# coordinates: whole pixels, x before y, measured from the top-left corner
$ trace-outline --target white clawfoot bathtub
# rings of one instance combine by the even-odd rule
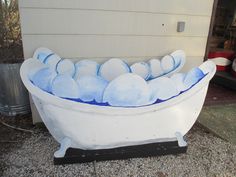
[[[67,148],[69,147],[82,149],[104,149],[132,145],[144,144],[149,143],[165,141],[172,141],[178,139],[181,147],[181,137],[185,135],[188,132],[195,122],[202,108],[207,91],[210,79],[214,76],[216,69],[215,64],[209,61],[204,63],[202,67],[209,73],[189,90],[169,100],[160,103],[147,106],[128,108],[105,106],[91,105],[60,98],[50,94],[40,89],[32,84],[28,77],[30,70],[40,64],[40,62],[34,59],[27,59],[22,65],[20,73],[23,83],[32,95],[35,104],[44,123],[54,138],[61,144],[61,149],[54,154],[57,157],[63,157]],[[182,140],[182,146],[186,145]]]

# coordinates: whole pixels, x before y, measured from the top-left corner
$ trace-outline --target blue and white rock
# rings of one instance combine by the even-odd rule
[[[36,73],[40,70],[44,68],[48,68],[49,67],[43,64],[40,65],[35,66],[37,67],[31,68],[31,69],[28,74],[28,78],[32,81],[33,81],[33,78]]]
[[[51,54],[53,55],[48,56],[44,61],[45,64],[53,70],[56,71],[56,67],[59,62],[60,62],[61,58],[56,54]]]
[[[99,71],[99,75],[105,79],[105,80],[110,81],[111,81],[121,75],[126,73],[130,73],[130,69],[128,65],[123,61],[120,59],[116,58],[112,58],[101,65]]]
[[[56,77],[57,73],[52,71],[51,69],[47,67],[48,68],[43,68],[38,70],[32,77],[32,81],[34,85],[45,91],[50,92],[52,91],[51,84],[52,84],[52,80]]]
[[[173,52],[170,54],[174,59],[175,63],[175,68],[179,66],[180,65],[182,64],[180,63],[185,63],[185,60],[186,56],[184,51],[182,50],[177,50]]]
[[[184,85],[184,80],[186,76],[186,74],[184,73],[176,73],[169,78],[173,81],[174,81],[175,84],[179,92],[184,91],[187,89],[185,83]]]
[[[151,95],[151,102],[153,103],[158,99],[162,100],[166,100],[170,98],[179,94],[179,92],[174,82],[170,78],[166,77],[161,77],[154,79],[148,82],[148,85],[150,89],[152,94]]]
[[[148,61],[149,66],[150,70],[150,79],[152,79],[160,76],[164,74],[164,72],[162,68],[161,67],[161,63],[159,59],[152,59]]]
[[[144,79],[147,80],[149,78],[150,74],[150,68],[148,64],[144,62],[137,62],[139,63],[135,63],[130,66],[131,72],[136,74],[140,76]]]
[[[104,80],[102,77],[98,76],[82,76],[84,77],[79,77],[77,81],[79,92],[79,97],[81,100],[86,102],[93,101],[95,100],[97,103],[101,103],[103,99],[103,95],[104,91],[108,84],[108,81]]]
[[[51,55],[52,54],[54,53],[49,49],[44,47],[39,47],[41,48],[37,48],[34,53],[33,56],[33,58],[37,59],[43,63],[43,62],[47,56]]]
[[[49,55],[45,53],[39,53],[37,57],[37,58],[40,62],[44,63],[45,59],[52,54]]]
[[[56,66],[56,72],[59,74],[65,74],[70,76],[73,77],[75,73],[75,66],[73,62],[71,60],[67,59],[63,59],[59,61]]]
[[[192,69],[186,74],[184,81],[184,84],[187,89],[194,85],[195,84],[201,79],[205,76],[202,70],[197,67],[196,67]]]
[[[164,73],[168,73],[175,69],[175,62],[173,58],[174,57],[169,56],[171,55],[168,55],[164,56],[161,60],[161,67],[164,72]]]
[[[106,88],[104,92],[103,98],[103,102],[107,102],[108,103],[112,106],[120,106],[124,107],[137,106],[141,106],[149,104],[150,98],[150,94],[151,94],[148,86],[145,80],[141,77],[135,74],[129,73],[120,76],[110,82]]]
[[[78,99],[79,97],[79,91],[78,86],[76,82],[70,75],[66,74],[60,74],[55,77],[52,82],[52,93],[57,96],[60,97],[65,98]]]
[[[83,60],[79,61],[75,64],[76,72],[75,71],[74,79],[76,80],[81,77],[86,76],[97,76],[99,67],[100,66],[97,62],[89,60],[85,59],[87,60]]]

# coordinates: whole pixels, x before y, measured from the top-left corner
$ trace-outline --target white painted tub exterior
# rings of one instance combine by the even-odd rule
[[[216,69],[215,64],[209,61],[204,63],[209,72],[204,78],[189,90],[178,96],[162,103],[147,106],[132,108],[113,107],[92,105],[81,103],[60,98],[43,91],[32,84],[28,78],[29,71],[34,67],[41,63],[35,59],[28,59],[23,64],[20,72],[22,80],[26,87],[33,96],[33,100],[43,121],[54,138],[63,145],[66,138],[69,142],[66,146],[75,148],[86,149],[101,149],[140,144],[162,141],[168,139],[176,139],[175,133],[178,132],[184,135],[188,132],[195,122],[202,108],[207,91],[209,82],[215,73]]]

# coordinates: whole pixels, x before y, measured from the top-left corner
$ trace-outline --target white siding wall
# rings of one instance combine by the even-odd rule
[[[210,22],[213,3],[214,0],[40,0],[36,1],[30,0],[20,0],[19,4],[20,10],[24,51],[25,58],[31,57],[35,49],[41,46],[45,46],[53,50],[63,57],[72,58],[94,58],[98,61],[103,61],[107,58],[112,57],[118,57],[125,58],[130,63],[155,57],[160,57],[176,49],[183,49],[187,55],[187,63],[184,70],[199,64],[203,61]],[[176,32],[178,21],[186,21],[185,31],[181,33]]]

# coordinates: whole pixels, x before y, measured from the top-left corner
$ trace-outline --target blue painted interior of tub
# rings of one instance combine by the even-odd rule
[[[65,98],[61,97],[61,98],[73,101],[82,103],[87,104],[101,106],[108,106],[115,107],[113,106],[112,106],[107,103],[99,103],[94,100],[92,101],[87,102],[83,101],[82,100],[78,98],[79,99]],[[181,91],[179,94],[172,97],[168,99],[164,100],[157,99],[154,103],[147,105],[144,106],[148,106],[160,103],[166,101],[167,101],[184,93],[191,89],[191,88],[197,84],[198,84],[198,82],[204,78],[208,73],[207,74],[203,74],[205,75],[194,84],[191,87],[184,91]],[[123,108],[141,107],[144,107],[142,106],[127,106],[125,107]],[[46,90],[43,91],[47,91],[45,92],[49,93],[53,95],[52,93]],[[34,82],[30,80],[32,84],[36,85],[33,83]],[[49,57],[52,55],[48,55]],[[118,107],[122,107],[124,106],[120,106]],[[152,80],[151,78],[150,80]]]
[[[66,98],[62,97],[62,95],[57,95],[60,97],[64,99],[65,99],[77,102],[94,105],[100,106],[104,106],[121,107],[129,107],[127,108],[134,107],[141,107],[145,105],[144,104],[137,106],[134,104],[131,106],[126,106],[114,105],[108,101],[110,103],[99,103],[94,100],[92,101],[87,101],[83,99],[83,100],[74,96],[74,97]],[[189,88],[186,90],[182,91],[177,95],[171,97],[171,96],[164,100],[158,99],[153,103],[144,106],[155,104],[157,104],[166,101],[178,96],[178,95],[182,94],[190,89],[195,85],[202,79],[207,75],[205,75],[202,73],[201,79],[197,80],[197,77],[193,83],[189,84]],[[176,62],[173,56],[172,55],[168,55],[171,56],[174,62],[174,68],[170,71],[164,73],[160,76],[153,78],[148,78],[144,80],[149,81],[150,81],[163,76],[169,73],[170,73],[181,65],[181,62],[176,63]],[[45,64],[54,53],[48,53],[48,55],[37,56],[39,60],[43,63]],[[61,58],[56,64],[55,69],[56,73],[58,74],[57,68],[58,64],[64,60],[64,59]],[[124,65],[127,67],[129,73],[131,70],[129,66],[126,62],[122,60]],[[45,90],[41,88],[43,90],[53,95],[55,95],[55,92],[51,93],[51,90]],[[99,75],[99,69],[97,71],[97,75]],[[45,57],[42,61],[39,59],[42,58]],[[102,65],[99,65],[99,68],[102,67]],[[74,78],[75,72],[74,75],[71,77]],[[191,78],[191,74],[190,77],[188,78]],[[63,95],[66,96],[66,94]],[[34,84],[32,81],[31,82]],[[172,88],[171,86],[170,88]],[[111,97],[112,99],[112,96]],[[74,99],[75,98],[77,99]],[[110,105],[111,104],[113,105]]]
[[[184,91],[182,91],[177,95],[170,98],[166,100],[162,100],[158,99],[152,104],[147,105],[143,106],[136,106],[122,107],[125,108],[130,108],[143,107],[152,105],[164,102],[176,97],[186,92],[199,83],[208,73],[206,74],[193,85],[191,87]],[[89,102],[85,102],[80,99],[62,98],[65,99],[81,103],[93,105],[102,106],[106,106],[115,107],[113,106],[112,106],[107,103],[99,103],[94,100]],[[46,92],[51,94],[54,95],[51,92]],[[35,84],[32,81],[30,82],[33,84]],[[123,106],[118,106],[121,107]]]

